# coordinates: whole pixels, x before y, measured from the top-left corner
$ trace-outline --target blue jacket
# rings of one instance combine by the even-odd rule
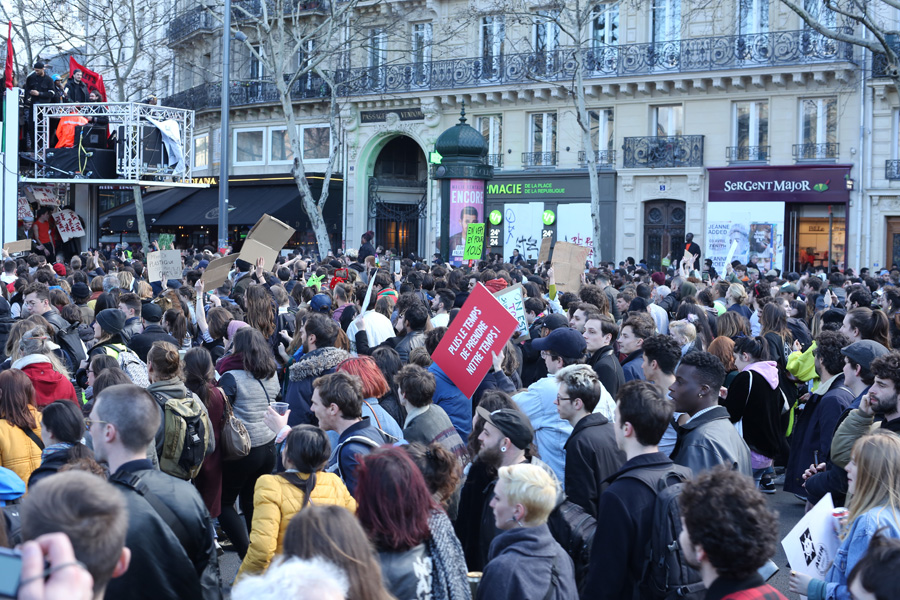
[[[472,428],[472,407],[471,402],[442,370],[435,362],[427,368],[435,377],[435,390],[432,403],[439,406],[446,412],[463,441],[467,440]]]
[[[476,600],[501,599],[532,600],[577,600],[577,593],[572,559],[553,538],[548,528],[546,524],[535,527],[514,528],[500,533],[491,543],[488,563],[485,567],[482,580],[477,590]],[[554,583],[551,577],[551,569],[555,560],[557,577]],[[554,587],[553,593],[548,596],[550,586]]]
[[[808,591],[808,600],[851,600],[848,585],[848,574],[865,554],[874,535],[880,528],[887,527],[881,534],[891,538],[900,538],[900,527],[890,507],[876,507],[861,515],[854,520],[847,535],[841,544],[832,565],[826,575],[826,580],[813,579],[810,583]]]
[[[527,390],[515,395],[513,399],[521,410],[527,415],[534,430],[534,440],[540,452],[541,460],[551,468],[562,486],[565,481],[566,451],[565,446],[573,430],[572,424],[560,418],[555,403],[559,386],[554,375],[549,375],[533,383]]]
[[[283,396],[284,402],[288,403],[291,412],[289,416],[288,425],[293,426],[300,424],[312,424],[317,425],[317,421],[311,409],[311,400],[313,393],[313,382],[316,378],[333,373],[336,367],[350,356],[346,351],[331,347],[327,347],[314,350],[303,355],[299,360],[289,367],[285,380]]]
[[[643,350],[639,350],[627,356],[622,363],[622,368],[624,375],[624,381],[627,382],[635,380],[644,380],[645,378],[642,367],[643,357]]]

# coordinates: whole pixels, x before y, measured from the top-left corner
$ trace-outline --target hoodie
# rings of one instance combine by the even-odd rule
[[[78,405],[78,401],[73,385],[66,377],[55,370],[48,357],[38,354],[32,354],[19,359],[12,364],[12,368],[19,369],[25,373],[32,382],[35,392],[35,403],[37,407],[42,408],[57,400],[69,400]]]
[[[547,524],[534,527],[511,528],[499,534],[491,544],[488,563],[485,567],[482,580],[477,590],[476,600],[499,598],[515,598],[519,600],[577,600],[577,593],[572,560],[553,538]],[[555,563],[556,578],[551,575]]]
[[[721,403],[728,409],[731,422],[739,426],[745,441],[752,451],[767,458],[773,458],[787,449],[785,436],[781,430],[780,420],[785,401],[779,387],[778,369],[775,361],[760,361],[747,366],[735,378],[728,390],[727,398]]]
[[[314,350],[305,354],[288,369],[283,396],[284,402],[288,403],[291,411],[288,422],[290,426],[301,424],[312,424],[317,425],[317,420],[311,409],[311,400],[313,393],[313,382],[316,378],[332,373],[339,364],[351,356],[347,351],[332,347],[326,347]]]

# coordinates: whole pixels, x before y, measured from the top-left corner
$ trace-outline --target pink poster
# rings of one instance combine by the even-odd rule
[[[450,263],[457,266],[462,263],[463,259],[467,225],[473,223],[484,223],[484,180],[456,179],[450,179],[450,212],[449,235]]]

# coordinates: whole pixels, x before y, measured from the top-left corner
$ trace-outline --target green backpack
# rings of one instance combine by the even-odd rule
[[[201,401],[192,394],[186,398],[167,398],[160,394],[152,393],[164,414],[164,438],[162,446],[158,451],[160,470],[175,477],[186,480],[194,479],[202,466],[204,458],[214,447],[214,439],[207,411]]]

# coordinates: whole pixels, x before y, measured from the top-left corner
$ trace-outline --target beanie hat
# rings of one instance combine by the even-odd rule
[[[96,315],[95,320],[100,326],[102,330],[111,334],[120,334],[124,328],[126,320],[124,312],[118,309],[109,308],[101,311]]]

